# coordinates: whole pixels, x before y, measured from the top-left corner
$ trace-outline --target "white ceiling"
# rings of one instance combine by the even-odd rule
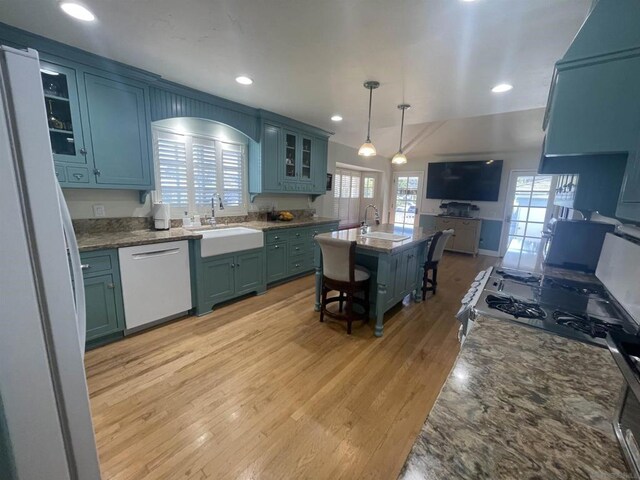
[[[545,104],[554,62],[563,55],[587,14],[592,0],[420,0],[85,0],[85,4],[97,15],[97,22],[85,25],[63,14],[55,0],[0,0],[0,21],[159,74],[164,78],[249,105],[267,109],[336,132],[335,141],[357,147],[365,138],[368,96],[361,82],[373,78],[383,84],[374,93],[372,137],[382,155],[391,156],[397,148],[400,114],[395,105],[404,101],[413,105],[406,115],[408,141],[429,126],[425,123],[540,108]],[[489,88],[502,81],[514,84],[513,91],[499,96],[491,93]],[[255,83],[247,88],[233,81],[241,73],[252,77]],[[335,124],[328,119],[333,113],[340,113],[345,121]],[[388,127],[396,127],[394,137]]]

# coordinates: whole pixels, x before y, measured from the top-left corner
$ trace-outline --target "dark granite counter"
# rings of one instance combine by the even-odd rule
[[[214,227],[206,225],[194,229],[177,228],[161,231],[147,229],[126,231],[106,231],[76,234],[80,252],[104,249],[118,248],[130,246],[203,238],[196,230],[219,229],[237,227],[243,227],[266,231],[276,229],[303,227],[312,227],[316,225],[324,225],[338,222],[337,219],[322,217],[311,218],[297,219],[288,222],[276,221],[251,221],[239,223],[220,224]]]
[[[622,377],[608,351],[513,323],[484,317],[480,317],[471,331],[447,380],[405,463],[399,479],[485,479],[490,480],[537,479],[631,479],[630,474],[625,464],[611,424],[622,384]]]

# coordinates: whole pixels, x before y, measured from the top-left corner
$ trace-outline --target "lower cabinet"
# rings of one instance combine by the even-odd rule
[[[192,275],[195,281],[191,284],[195,285],[194,300],[197,315],[207,314],[215,305],[252,292],[261,293],[266,290],[265,267],[265,253],[263,248],[204,258],[200,257],[200,241],[195,241],[194,248],[189,250],[193,252],[192,265]]]
[[[474,255],[478,253],[482,220],[469,218],[449,217],[436,217],[436,229],[439,231],[450,229],[454,229],[454,235],[450,238],[445,247],[446,250],[464,253],[468,253]]]
[[[119,269],[118,265],[117,250],[103,250],[91,252],[81,253],[81,260],[83,267],[83,277],[85,291],[86,311],[86,341],[88,347],[99,345],[113,339],[119,338],[123,335],[124,327],[124,313]]]
[[[638,151],[630,154],[627,163],[625,175],[617,206],[616,216],[622,219],[640,222],[640,145]]]
[[[265,232],[266,268],[266,280],[268,284],[277,282],[303,274],[311,272],[314,268],[313,262],[316,245],[314,238],[318,233],[327,233],[338,229],[338,222],[310,227],[303,227],[281,228]]]

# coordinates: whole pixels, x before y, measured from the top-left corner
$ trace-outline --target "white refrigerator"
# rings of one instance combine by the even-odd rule
[[[55,177],[37,52],[0,47],[0,392],[0,475],[2,479],[68,479],[91,480],[100,478],[100,474],[83,361],[85,332],[84,296],[80,259],[67,208]]]

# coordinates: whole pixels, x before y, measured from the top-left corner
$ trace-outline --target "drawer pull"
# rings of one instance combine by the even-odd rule
[[[82,179],[83,177],[83,175],[79,173],[74,173],[73,176],[75,178],[78,180]]]
[[[277,240],[281,237],[278,236],[274,236],[274,239]]]
[[[82,264],[81,267],[82,270],[86,270],[90,268],[91,268],[90,264]]]
[[[275,245],[274,248],[275,249],[279,249],[279,245]]]
[[[298,247],[296,247],[295,250],[298,251],[301,249]]]

